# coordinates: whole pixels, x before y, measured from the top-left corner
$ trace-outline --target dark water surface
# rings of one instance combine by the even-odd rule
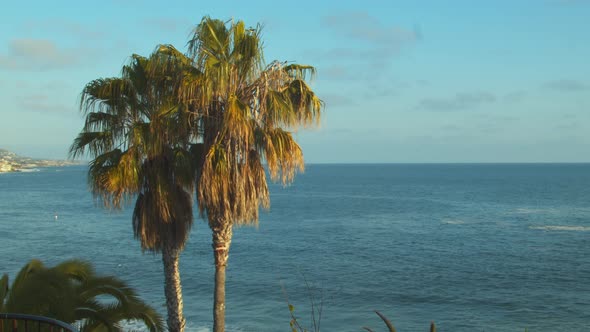
[[[303,324],[310,326],[309,288],[318,301],[323,298],[321,329],[325,331],[360,331],[361,325],[384,331],[384,325],[372,311],[376,308],[391,318],[399,331],[426,331],[431,320],[437,323],[438,331],[529,331],[590,331],[590,164],[474,164],[408,165],[311,165],[287,189],[277,185],[271,187],[271,211],[262,214],[259,228],[236,229],[230,255],[227,284],[227,323],[229,331],[289,331],[289,317],[283,286]],[[117,275],[130,283],[149,302],[164,313],[162,264],[159,255],[142,254],[138,242],[132,238],[131,207],[121,212],[109,212],[94,203],[86,185],[86,169],[82,167],[45,168],[37,172],[0,174],[0,273],[9,273],[11,279],[29,259],[38,258],[51,265],[69,258],[83,258],[93,261],[100,273]],[[180,262],[188,331],[208,331],[212,324],[213,261],[208,226],[198,218]]]

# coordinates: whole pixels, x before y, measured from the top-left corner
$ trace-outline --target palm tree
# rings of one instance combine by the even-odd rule
[[[187,66],[192,62],[171,46],[162,45],[148,58],[137,55],[132,56],[129,64],[123,67],[121,77],[94,80],[86,85],[82,93],[80,107],[86,116],[85,125],[71,146],[70,155],[74,158],[88,153],[91,157],[88,178],[93,194],[108,207],[119,208],[133,197],[137,197],[132,219],[134,235],[140,240],[142,250],[161,252],[165,278],[165,292],[168,316],[167,323],[170,331],[183,331],[185,325],[179,269],[179,257],[193,222],[192,210],[194,185],[196,180],[196,157],[199,152],[199,144],[195,144],[195,136],[189,128],[190,115],[186,106],[178,102],[178,87],[176,77],[185,70],[188,77],[192,70]]]
[[[300,127],[319,124],[322,103],[306,83],[306,79],[315,73],[314,67],[275,61],[264,67],[260,26],[248,29],[242,21],[228,23],[205,17],[195,29],[193,37],[189,42],[189,55],[194,59],[197,70],[201,75],[198,79],[185,81],[181,95],[198,117],[194,123],[202,137],[203,149],[197,191],[201,215],[206,215],[211,230],[215,261],[214,332],[225,331],[225,277],[233,226],[257,224],[259,207],[269,208],[269,195],[264,164],[265,162],[272,180],[281,180],[284,185],[291,182],[296,172],[304,169],[303,153],[290,132]]]
[[[22,268],[9,288],[8,275],[4,274],[0,282],[0,312],[9,312],[29,314],[44,316],[56,319],[72,324],[76,323],[81,325],[81,331],[111,331],[120,329],[119,323],[128,320],[138,320],[144,323],[150,332],[164,331],[164,325],[162,319],[155,310],[141,300],[134,291],[122,281],[112,276],[97,276],[90,263],[78,260],[69,260],[50,268],[44,266],[40,260],[32,260]]]

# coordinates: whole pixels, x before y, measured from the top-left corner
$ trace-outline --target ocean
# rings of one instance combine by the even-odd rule
[[[590,164],[361,164],[357,165],[308,165],[305,174],[299,174],[291,186],[271,185],[271,210],[261,214],[259,227],[238,227],[234,233],[227,274],[227,331],[289,331],[290,317],[286,297],[295,308],[295,314],[303,326],[311,327],[311,296],[322,309],[320,325],[322,331],[360,331],[363,325],[382,332],[386,327],[373,310],[378,310],[391,319],[398,331],[427,331],[431,320],[437,323],[438,332],[473,331],[590,331]],[[0,174],[0,273],[8,273],[11,278],[32,258],[39,258],[49,266],[73,257],[92,261],[100,273],[116,275],[137,289],[141,297],[165,314],[162,268],[160,255],[141,252],[139,242],[133,238],[131,222],[132,205],[122,211],[107,211],[92,198],[87,186],[85,166],[43,168],[36,172]],[[210,331],[212,324],[212,296],[214,271],[210,232],[206,223],[197,216],[190,238],[181,258],[181,274],[188,331]]]

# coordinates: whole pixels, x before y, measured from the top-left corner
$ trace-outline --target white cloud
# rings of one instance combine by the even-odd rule
[[[5,54],[0,54],[0,68],[19,70],[47,70],[67,67],[78,64],[81,56],[80,50],[66,49],[60,49],[56,44],[51,41],[43,39],[14,39],[9,44],[9,51]]]

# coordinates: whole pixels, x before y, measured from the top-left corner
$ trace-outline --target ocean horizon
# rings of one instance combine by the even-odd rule
[[[258,227],[237,227],[234,233],[227,274],[227,331],[288,331],[290,318],[286,295],[302,325],[311,326],[309,293],[323,303],[321,327],[325,331],[360,331],[363,325],[380,331],[386,327],[373,310],[378,310],[389,317],[399,331],[427,330],[431,320],[437,324],[437,331],[576,331],[590,331],[590,163],[310,163],[287,188],[275,183],[270,186],[271,209],[262,211]],[[72,258],[87,259],[94,263],[99,273],[117,275],[136,289],[141,297],[165,315],[162,266],[159,254],[142,253],[132,233],[131,222],[132,205],[120,211],[107,211],[92,196],[87,186],[86,166],[42,168],[35,172],[5,173],[0,176],[0,273],[8,273],[11,279],[33,257],[51,265]],[[212,326],[213,262],[210,230],[195,208],[195,223],[180,263],[187,331],[210,331]]]

